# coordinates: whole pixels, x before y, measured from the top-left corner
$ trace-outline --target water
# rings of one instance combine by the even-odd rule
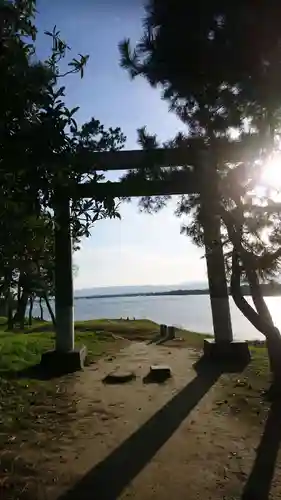
[[[172,325],[203,333],[212,333],[212,318],[209,297],[205,295],[197,296],[166,296],[103,298],[95,299],[83,299],[75,300],[75,320],[82,320],[108,318],[125,318],[150,319],[159,323],[163,323]],[[237,308],[230,298],[230,303],[234,337],[238,339],[265,339],[244,317]],[[281,328],[281,297],[267,297],[266,301],[277,327]],[[35,304],[34,311],[34,316],[39,316],[39,309],[38,304]],[[45,311],[45,319],[49,319],[47,312]]]

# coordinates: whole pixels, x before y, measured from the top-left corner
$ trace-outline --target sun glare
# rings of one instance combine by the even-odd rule
[[[275,189],[279,191],[281,190],[281,153],[276,153],[265,163],[263,169],[261,178],[262,184],[267,187]]]

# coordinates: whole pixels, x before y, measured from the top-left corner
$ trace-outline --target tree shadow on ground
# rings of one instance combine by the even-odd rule
[[[253,467],[243,491],[241,498],[241,500],[268,500],[269,496],[279,449],[281,440],[281,400],[276,399],[272,404],[269,412],[262,437],[258,447],[255,461]]]
[[[116,500],[125,488],[151,460],[158,451],[169,439],[188,415],[215,383],[224,371],[240,371],[245,368],[245,364],[237,366],[236,364],[228,365],[216,363],[211,363],[203,357],[194,366],[197,373],[194,379],[170,400],[141,427],[135,432],[106,458],[95,466],[70,490],[60,497],[60,500],[91,500],[95,498],[102,500]]]

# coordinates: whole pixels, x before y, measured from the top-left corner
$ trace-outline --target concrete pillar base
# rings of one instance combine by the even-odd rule
[[[87,350],[85,346],[83,346],[79,349],[75,349],[71,351],[67,352],[61,352],[56,350],[48,351],[42,354],[40,366],[44,373],[51,375],[61,375],[81,370],[84,368],[85,359],[87,354]]]
[[[249,347],[246,341],[235,341],[227,342],[229,341],[221,342],[223,341],[217,342],[213,339],[204,339],[204,356],[211,359],[219,361],[230,361],[239,362],[239,361],[247,363],[250,361],[251,357]]]

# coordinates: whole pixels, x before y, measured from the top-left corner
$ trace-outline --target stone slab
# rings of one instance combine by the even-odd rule
[[[136,374],[132,371],[127,371],[119,369],[116,369],[108,374],[103,380],[104,383],[109,384],[121,384],[129,382],[135,379],[136,378]]]
[[[209,358],[218,360],[223,361],[234,361],[249,362],[251,358],[249,347],[247,341],[233,341],[217,342],[213,339],[204,339],[204,356]]]
[[[151,365],[150,368],[149,377],[152,382],[152,380],[159,381],[163,381],[171,377],[172,376],[170,367],[165,365]]]
[[[48,374],[59,375],[76,372],[75,371],[83,370],[87,352],[86,346],[82,346],[81,348],[77,349],[67,352],[62,352],[54,350],[48,351],[42,354],[40,366],[41,369]]]

